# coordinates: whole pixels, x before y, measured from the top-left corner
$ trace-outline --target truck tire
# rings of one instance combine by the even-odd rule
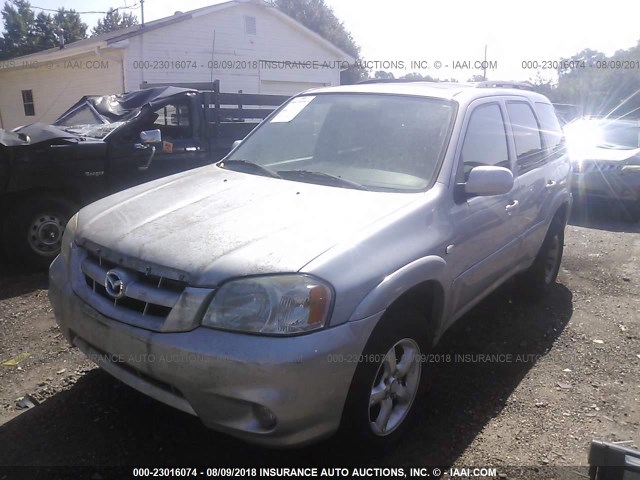
[[[77,210],[77,205],[61,196],[47,195],[45,196],[29,197],[20,201],[16,209],[7,216],[4,223],[5,250],[10,258],[16,258],[23,262],[28,267],[39,270],[47,269],[51,263],[60,252],[61,241],[67,222]]]
[[[526,300],[537,301],[541,300],[556,281],[562,259],[564,240],[564,224],[557,216],[553,220],[548,230],[542,245],[531,267],[518,277],[518,284],[521,293]]]
[[[396,312],[388,311],[374,330],[359,360],[345,405],[341,421],[340,434],[348,442],[356,441],[374,450],[384,450],[396,443],[410,424],[416,401],[424,392],[427,381],[427,365],[421,361],[426,352],[428,343],[425,334],[419,325],[424,325],[425,319],[420,317],[419,313],[410,309],[403,309]]]

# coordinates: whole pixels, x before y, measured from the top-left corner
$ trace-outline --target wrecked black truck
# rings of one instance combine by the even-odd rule
[[[9,131],[0,130],[0,224],[2,231],[2,246],[7,259],[16,260],[35,268],[46,268],[60,251],[60,243],[67,220],[82,206],[107,195],[144,182],[218,161],[231,150],[234,141],[244,138],[257,124],[288,98],[287,96],[237,93],[219,93],[219,82],[214,82],[212,91],[204,91],[175,87],[156,87],[118,95],[84,97],[64,113],[51,125],[35,123]]]

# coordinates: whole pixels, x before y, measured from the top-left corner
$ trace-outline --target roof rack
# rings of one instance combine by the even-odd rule
[[[422,82],[437,83],[435,82],[424,79],[397,79],[370,79],[358,81],[356,84],[360,85],[361,84],[367,84],[388,83],[403,83],[418,82]]]
[[[484,81],[475,83],[476,88],[509,88],[525,90],[534,91],[534,85],[528,82],[501,81],[495,81]]]

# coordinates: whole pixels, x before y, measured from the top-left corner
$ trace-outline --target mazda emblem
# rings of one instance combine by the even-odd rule
[[[107,293],[109,295],[115,299],[121,298],[125,296],[126,285],[123,279],[123,275],[119,272],[115,270],[111,270],[107,272],[104,285]]]

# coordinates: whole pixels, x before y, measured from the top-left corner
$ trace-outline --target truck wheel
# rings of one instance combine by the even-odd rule
[[[61,197],[55,196],[30,197],[21,201],[21,205],[5,219],[5,249],[9,255],[18,257],[30,267],[40,270],[46,269],[60,252],[62,236],[67,222],[77,210],[76,206],[71,202]]]
[[[535,301],[541,300],[550,288],[556,281],[562,259],[564,240],[564,225],[561,220],[554,218],[551,224],[541,247],[533,263],[529,269],[519,276],[519,286],[524,297],[530,300]]]
[[[355,372],[343,413],[340,432],[348,439],[363,442],[373,449],[383,449],[392,445],[398,440],[409,425],[416,401],[424,389],[427,366],[421,360],[426,351],[426,337],[418,326],[426,321],[415,313],[405,310],[401,312],[387,312],[375,329],[364,350]]]

